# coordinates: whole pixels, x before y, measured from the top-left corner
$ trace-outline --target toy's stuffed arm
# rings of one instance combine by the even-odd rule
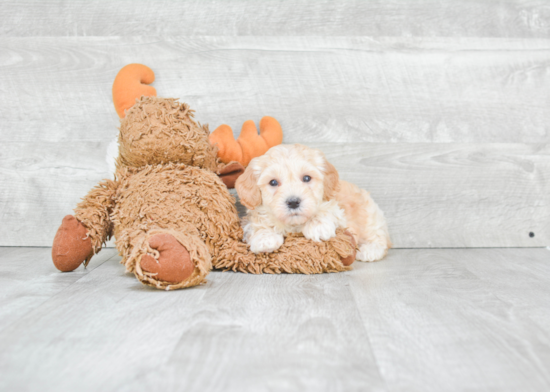
[[[52,259],[56,267],[62,271],[72,271],[83,263],[87,265],[92,256],[101,250],[102,245],[112,236],[112,223],[109,218],[114,206],[114,198],[117,186],[117,182],[110,180],[104,180],[90,191],[75,208],[75,216],[67,215],[63,220],[54,239],[52,250]]]

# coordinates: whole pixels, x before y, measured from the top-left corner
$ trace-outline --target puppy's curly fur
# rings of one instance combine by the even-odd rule
[[[315,241],[325,241],[335,236],[337,228],[346,228],[353,235],[357,245],[357,260],[366,261],[376,261],[384,257],[391,246],[387,225],[383,213],[371,197],[369,193],[348,182],[340,180],[338,173],[334,166],[328,162],[321,151],[297,144],[272,147],[265,155],[253,159],[242,176],[237,180],[236,189],[243,205],[247,206],[248,212],[243,222],[244,238],[253,253],[271,252],[278,249],[284,243],[284,237],[292,233],[301,233],[308,239]]]

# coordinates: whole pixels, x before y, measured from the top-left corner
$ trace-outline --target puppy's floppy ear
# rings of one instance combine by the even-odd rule
[[[324,200],[330,200],[334,198],[336,194],[339,189],[339,175],[335,167],[329,162],[325,158],[324,167]]]
[[[252,167],[250,163],[244,172],[237,180],[235,184],[235,188],[239,196],[241,203],[249,209],[252,210],[257,206],[261,205],[261,192],[259,187],[257,184],[257,178]]]

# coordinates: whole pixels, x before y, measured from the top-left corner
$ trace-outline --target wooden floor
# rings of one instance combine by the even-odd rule
[[[261,276],[216,272],[210,274],[207,285],[182,291],[164,292],[144,287],[131,275],[125,274],[114,249],[104,249],[87,268],[71,273],[58,273],[50,262],[50,248],[0,248],[0,390],[81,391],[364,391],[549,391],[550,387],[550,252],[547,248],[525,249],[393,249],[385,261],[370,264],[356,263],[353,271],[338,274]]]

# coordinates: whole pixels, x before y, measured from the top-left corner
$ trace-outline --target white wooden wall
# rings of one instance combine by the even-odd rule
[[[59,223],[95,183],[110,175],[106,160],[107,146],[117,133],[118,120],[111,101],[111,84],[120,67],[136,61],[150,66],[158,76],[155,85],[160,96],[181,98],[196,109],[198,119],[212,127],[228,122],[237,134],[243,121],[271,114],[282,122],[286,143],[300,142],[324,149],[343,177],[369,189],[386,213],[395,247],[465,247],[550,246],[550,2],[542,0],[476,1],[395,0],[351,1],[310,0],[290,1],[94,1],[78,2],[29,0],[0,2],[0,245],[50,246]]]

